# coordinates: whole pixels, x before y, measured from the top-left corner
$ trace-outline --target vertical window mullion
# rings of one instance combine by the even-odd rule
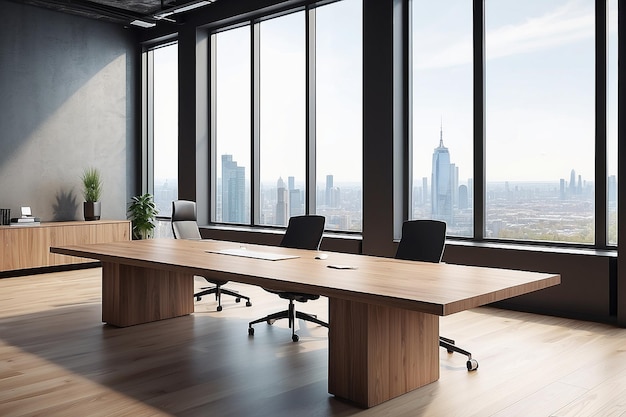
[[[394,222],[394,238],[401,238],[401,224],[404,220],[408,220],[412,219],[414,195],[413,174],[413,120],[412,116],[413,112],[413,100],[411,92],[413,91],[413,78],[411,75],[413,72],[413,37],[411,31],[413,24],[413,1],[405,0],[402,3],[402,28],[401,39],[406,40],[402,43],[402,52],[403,56],[402,67],[402,79],[406,84],[406,88],[402,89],[403,126],[405,130],[402,140],[405,145],[403,150],[404,154],[402,159],[403,163],[402,173],[407,180],[403,186],[404,192],[401,198],[405,200],[404,211],[400,219],[396,218]]]
[[[211,187],[210,208],[210,222],[217,222],[218,181],[217,164],[217,148],[216,144],[217,132],[216,100],[217,94],[217,38],[214,33],[210,38],[209,46],[210,66],[210,106],[209,115],[210,113],[210,127],[209,160],[214,162],[210,164],[209,171]]]
[[[145,128],[146,136],[144,140],[144,152],[142,152],[145,156],[142,161],[142,179],[143,177],[141,193],[152,192],[154,188],[154,49],[146,52],[147,59],[146,66],[146,103]]]
[[[595,57],[596,72],[595,77],[595,104],[596,112],[595,127],[596,131],[595,146],[595,181],[596,185],[595,190],[595,246],[600,249],[607,248],[607,121],[607,5],[607,0],[595,0],[595,42],[596,46]]]
[[[474,240],[484,240],[485,230],[485,119],[485,5],[484,0],[473,0],[473,52],[474,106],[474,163],[473,186],[474,216]]]
[[[315,8],[311,8],[306,15],[306,83],[307,81],[306,96],[307,103],[306,111],[307,115],[306,120],[306,126],[307,130],[306,139],[306,181],[305,214],[312,214],[316,213],[316,195],[317,191],[316,182],[316,80],[316,17],[316,13]]]
[[[251,156],[251,223],[254,225],[260,223],[260,218],[261,214],[260,209],[260,25],[258,22],[251,25],[251,47],[251,74],[252,78],[251,87],[252,91],[251,110],[252,115]]]

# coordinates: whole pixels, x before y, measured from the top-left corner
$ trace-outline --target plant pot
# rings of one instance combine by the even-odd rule
[[[84,202],[83,208],[84,210],[84,220],[89,221],[99,220],[101,215],[101,202],[97,201],[98,202]]]

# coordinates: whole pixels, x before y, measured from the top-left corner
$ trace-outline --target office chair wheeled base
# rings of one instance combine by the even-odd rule
[[[249,297],[241,295],[238,292],[215,286],[217,287],[203,287],[200,289],[204,290],[194,294],[196,301],[201,301],[203,295],[215,294],[216,299],[218,303],[217,311],[222,311],[221,300],[221,295],[224,294],[229,295],[235,297],[235,302],[237,303],[241,302],[241,298],[246,299],[246,306],[248,307],[252,306],[251,302]]]
[[[249,336],[254,336],[254,330],[253,325],[265,321],[268,325],[272,325],[277,320],[286,318],[289,319],[289,327],[292,331],[292,342],[299,342],[299,336],[295,332],[295,318],[312,322],[325,327],[328,328],[328,324],[318,319],[317,316],[298,311],[295,310],[295,306],[291,298],[288,310],[286,310],[271,314],[259,319],[250,322],[248,332]]]
[[[472,359],[471,353],[463,349],[462,349],[455,345],[455,341],[451,339],[440,336],[439,339],[439,345],[447,350],[448,353],[451,354],[455,352],[459,353],[468,357],[466,365],[468,371],[473,371],[478,369],[478,362],[474,359]]]

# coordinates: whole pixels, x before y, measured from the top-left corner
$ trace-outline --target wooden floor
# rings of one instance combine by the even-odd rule
[[[212,296],[196,303],[196,312],[190,316],[126,328],[114,328],[101,324],[100,268],[84,270],[0,279],[0,416],[263,416],[560,416],[626,416],[626,330],[605,325],[485,308],[460,313],[441,319],[441,334],[455,338],[458,344],[472,352],[481,365],[477,372],[467,373],[464,356],[440,351],[441,377],[437,382],[368,410],[360,409],[327,394],[327,329],[299,322],[300,343],[293,343],[284,319],[271,326],[261,323],[252,338],[247,335],[247,322],[286,306],[285,301],[258,288],[232,283],[227,286],[252,297],[252,308],[224,296],[224,310],[218,313]],[[327,302],[323,299],[296,307],[327,319]]]

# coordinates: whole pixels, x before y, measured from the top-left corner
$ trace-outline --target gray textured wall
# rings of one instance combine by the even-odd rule
[[[116,25],[0,0],[0,15],[4,17],[0,30],[0,208],[10,208],[14,217],[18,215],[20,206],[30,206],[34,214],[46,221],[82,219],[82,191],[80,177],[85,167],[92,166],[99,168],[103,175],[102,219],[126,219],[126,206],[134,184],[135,101],[133,97],[136,74],[135,40],[131,32]]]

